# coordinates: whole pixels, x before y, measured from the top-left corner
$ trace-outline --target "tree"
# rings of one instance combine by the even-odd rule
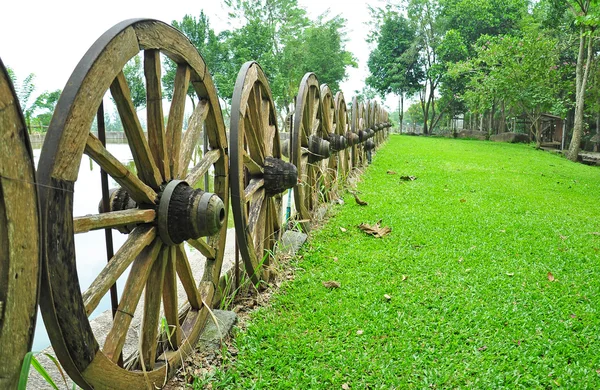
[[[573,132],[567,156],[571,161],[577,161],[584,127],[584,115],[585,93],[590,72],[591,64],[594,56],[593,45],[593,39],[596,33],[596,29],[600,23],[600,9],[597,0],[569,0],[567,4],[571,13],[575,16],[576,23],[579,28],[579,45],[576,66],[576,73],[575,114]]]
[[[36,115],[35,120],[42,128],[49,126],[50,121],[52,117],[57,103],[61,93],[61,90],[56,90],[52,92],[46,91],[39,95],[35,100],[34,105],[36,109],[39,113]]]
[[[435,95],[443,74],[442,74],[438,58],[437,52],[442,36],[442,31],[440,23],[438,19],[439,11],[439,5],[436,0],[410,0],[407,9],[408,16],[416,27],[417,46],[420,50],[419,54],[420,56],[419,62],[425,76],[419,92],[419,98],[423,113],[423,130],[424,134],[428,134],[433,130],[435,123],[435,119],[432,122],[432,126],[429,126],[429,118],[435,118]]]
[[[35,110],[35,104],[29,105],[29,102],[32,95],[36,88],[33,82],[35,78],[35,74],[31,73],[27,76],[20,83],[12,68],[7,67],[7,72],[10,79],[13,85],[27,124],[27,126],[30,130],[31,119],[32,115]]]
[[[477,57],[466,63],[459,64],[450,72],[467,72],[472,74],[465,97],[473,106],[482,109],[489,109],[494,103],[495,97],[500,97],[517,112],[526,114],[532,125],[538,147],[541,141],[541,130],[539,120],[543,112],[552,111],[562,114],[564,110],[563,103],[558,97],[557,91],[560,83],[559,60],[556,41],[544,35],[538,28],[532,27],[522,37],[508,36],[485,36],[480,37],[476,50]]]
[[[209,18],[201,11],[198,18],[187,14],[179,21],[173,20],[172,25],[188,37],[204,59],[208,70],[211,74],[216,87],[219,93],[219,97],[230,99],[233,87],[237,73],[233,74],[226,42],[230,32],[225,32],[221,34],[217,35],[210,26]],[[165,73],[162,79],[165,91],[164,92],[165,96],[171,101],[173,94],[173,89],[177,65],[171,60],[165,61]],[[195,92],[191,85],[188,90],[188,95],[195,108]]]
[[[237,71],[242,64],[251,59],[260,63],[269,81],[274,100],[279,109],[282,123],[290,113],[289,109],[298,90],[298,84],[306,72],[315,72],[321,84],[326,83],[335,90],[347,75],[346,70],[347,66],[357,66],[353,55],[345,49],[346,36],[344,31],[346,20],[338,16],[330,17],[326,14],[320,16],[314,21],[309,19],[305,10],[299,6],[297,0],[264,0],[258,1],[230,0],[226,2],[231,9],[230,16],[232,24],[241,24],[241,27],[231,32],[228,40],[231,62]]]
[[[373,88],[384,98],[391,92],[399,96],[399,112],[400,132],[402,134],[404,102],[405,95],[411,96],[419,90],[420,86],[419,81],[424,77],[418,61],[418,54],[416,39],[416,31],[407,19],[397,12],[387,8],[386,10],[376,9],[371,9],[371,13],[378,17],[382,20],[376,24],[376,28],[372,33],[371,41],[375,42],[376,46],[369,56],[368,63],[370,73],[365,83]]]
[[[142,60],[140,55],[136,55],[124,66],[123,73],[127,81],[130,91],[133,105],[137,109],[146,106],[146,93],[144,75],[142,67]]]

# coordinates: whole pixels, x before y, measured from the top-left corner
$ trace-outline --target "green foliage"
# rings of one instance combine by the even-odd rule
[[[358,187],[369,206],[359,207],[350,194],[322,229],[311,233],[311,242],[295,263],[295,280],[285,283],[267,307],[257,310],[235,338],[236,361],[206,379],[214,389],[345,389],[500,389],[599,388],[600,315],[600,277],[598,224],[600,181],[597,168],[572,163],[556,155],[533,150],[530,146],[437,138],[392,136],[386,146],[378,151]],[[382,225],[392,227],[392,233],[380,240],[364,234],[356,226],[362,222],[373,223],[382,218]],[[342,287],[328,290],[321,283],[332,280],[339,282]],[[407,182],[399,181],[399,175],[415,175],[418,180]]]
[[[517,112],[529,113],[534,120],[543,112],[553,111],[560,115],[564,114],[564,106],[562,101],[556,97],[560,82],[559,59],[556,41],[544,35],[540,30],[533,28],[521,37],[509,36],[480,36],[476,49],[476,57],[466,63],[458,63],[450,73],[457,74],[468,72],[471,77],[464,97],[470,107],[483,111],[491,108],[494,103],[494,99],[501,96],[507,105],[514,108]]]
[[[123,68],[123,73],[127,81],[130,90],[132,102],[135,108],[138,109],[146,106],[146,92],[143,68],[142,63],[142,58],[140,54],[138,54],[131,59]]]
[[[383,97],[390,93],[412,95],[420,89],[420,83],[424,76],[419,63],[419,52],[416,40],[416,32],[413,25],[402,15],[390,9],[384,10],[378,9],[371,12],[379,15],[381,19],[377,25],[378,29],[373,32],[377,46],[369,55],[368,66],[370,73],[366,80],[366,84],[372,87]]]
[[[208,17],[202,10],[198,18],[186,14],[181,21],[172,21],[173,26],[183,32],[190,40],[202,56],[208,69],[211,73],[220,97],[230,99],[235,79],[228,57],[228,51],[227,44],[228,32],[217,35],[210,26],[210,22]],[[177,66],[172,60],[165,61],[165,73],[162,79],[165,91],[165,97],[172,100],[174,82]],[[195,96],[195,93],[191,85],[188,91],[188,96],[193,100]]]

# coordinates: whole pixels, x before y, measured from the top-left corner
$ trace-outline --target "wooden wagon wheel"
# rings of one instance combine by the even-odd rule
[[[228,204],[228,163],[226,134],[215,89],[203,59],[188,39],[176,29],[159,21],[140,19],[121,22],[102,35],[87,52],[72,74],[58,102],[41,155],[38,173],[43,234],[42,255],[43,264],[41,310],[54,350],[64,368],[77,384],[86,389],[147,389],[161,386],[193,348],[205,321],[219,279],[225,242]],[[91,229],[118,228],[131,231],[125,242],[85,292],[81,293],[75,259],[74,235]],[[83,152],[91,158],[122,187],[111,193],[109,212],[73,218],[74,191]],[[114,157],[89,130],[105,94],[109,89],[121,118],[137,170],[137,177]],[[88,317],[109,289],[131,264],[131,269],[109,332],[104,341],[95,339]],[[128,61],[143,51],[146,86],[148,137],[144,134],[122,70]],[[168,121],[165,128],[162,106],[161,53],[173,60],[177,67]],[[206,256],[203,279],[196,283],[184,247],[185,240]],[[188,174],[189,162],[203,125],[207,130],[209,150]],[[182,135],[186,95],[191,84],[199,101],[192,115],[187,131]],[[209,185],[215,193],[193,189],[208,171],[213,177]],[[130,329],[138,303],[143,314],[139,334]],[[129,357],[124,346],[126,338],[136,339]],[[180,304],[178,297],[178,283],[184,289],[187,302]],[[125,361],[125,369],[118,365],[121,355]],[[145,294],[143,305],[139,300],[144,290]]]
[[[296,101],[294,121],[291,137],[291,162],[298,168],[298,182],[294,190],[294,197],[297,215],[301,222],[302,228],[306,231],[310,230],[310,222],[319,203],[318,195],[319,191],[317,187],[320,177],[319,162],[330,156],[329,142],[324,139],[324,133],[322,123],[322,110],[318,80],[313,73],[307,73],[301,81]]]
[[[329,87],[325,84],[320,86],[320,94],[322,109],[322,116],[323,120],[322,124],[324,137],[329,141],[330,150],[331,154],[329,158],[322,160],[321,169],[323,181],[322,191],[324,201],[328,202],[336,198],[339,185],[338,180],[339,166],[339,153],[345,149],[346,145],[346,140],[343,134],[339,134],[336,129],[337,125],[336,109],[334,97]]]
[[[336,119],[335,130],[336,134],[343,135],[346,140],[346,148],[339,152],[339,171],[343,178],[347,178],[352,166],[352,153],[355,148],[358,141],[358,136],[350,131],[349,125],[347,108],[344,96],[342,92],[338,91],[335,97],[335,113]]]
[[[364,104],[355,98],[353,99],[352,120],[352,125],[353,131],[358,135],[359,139],[357,147],[357,154],[353,158],[353,166],[358,167],[366,166],[367,160],[365,147],[365,143],[367,140],[369,135],[365,127],[365,113]]]
[[[236,229],[236,236],[247,273],[255,285],[261,280],[269,281],[269,267],[275,244],[279,240],[281,224],[282,192],[294,186],[297,182],[297,170],[294,165],[283,161],[276,113],[269,84],[259,64],[255,62],[247,62],[242,67],[238,75],[232,99],[231,122],[231,167],[232,177],[231,186],[232,208]]]
[[[0,389],[16,389],[24,356],[30,350],[34,333],[38,293],[40,254],[39,213],[35,180],[34,160],[24,119],[15,93],[6,69],[0,59],[0,346]]]
[[[363,165],[367,165],[371,163],[372,153],[375,148],[375,144],[372,138],[374,137],[374,131],[370,128],[371,124],[371,117],[372,117],[370,108],[372,102],[368,101],[363,104],[361,110],[362,116],[360,120],[363,124],[359,126],[363,129],[364,134],[363,138],[364,142],[362,143],[364,160],[363,161]]]

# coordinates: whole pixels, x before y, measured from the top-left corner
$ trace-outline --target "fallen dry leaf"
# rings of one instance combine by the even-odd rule
[[[338,262],[338,257],[333,257],[333,261],[336,262]]]
[[[596,371],[599,376],[600,376],[600,369],[597,369]]]
[[[362,200],[354,193],[353,194],[353,195],[355,199],[356,203],[362,206],[365,206],[369,204],[367,202]]]
[[[350,388],[350,387],[347,383],[343,383],[345,384],[342,384],[341,388],[344,390],[349,390]]]
[[[381,220],[379,220],[375,225],[371,225],[364,223],[362,223],[357,227],[367,234],[368,234],[372,235],[377,238],[381,238],[390,233],[392,228],[388,227],[381,227]]]
[[[346,228],[342,227],[339,228],[341,232],[345,232],[348,230]]]
[[[388,169],[387,174],[391,175],[395,175],[397,173],[395,171],[389,170]]]
[[[401,281],[403,281],[407,280],[408,276],[406,275],[402,275],[402,277]]]
[[[359,330],[355,333],[358,335],[361,335],[365,332],[363,330]]]
[[[573,314],[569,315],[572,317],[570,318],[577,318],[577,316]]]
[[[486,350],[487,348],[487,346],[483,345],[485,346],[483,346],[479,348],[478,347],[478,351],[479,351],[481,352]]]
[[[417,177],[415,176],[401,176],[400,179],[404,181],[413,181],[417,179]]]
[[[559,236],[562,240],[566,240],[568,237],[561,234],[559,234]]]
[[[460,263],[465,259],[462,257],[460,257],[458,260],[459,264]]]
[[[547,277],[550,282],[554,282],[555,280],[555,279],[554,275],[550,272],[548,272],[547,275]]]
[[[592,232],[589,234],[600,236],[600,232]]]
[[[322,282],[323,286],[324,286],[327,288],[333,289],[336,288],[340,288],[340,283],[336,281],[325,281],[327,282]]]
[[[389,299],[390,301],[392,297],[388,294],[384,294],[384,298],[389,301]]]
[[[508,273],[507,271],[506,275],[510,277],[514,276],[514,273]]]
[[[505,229],[501,229],[500,231],[501,233],[505,233],[507,231]]]
[[[466,199],[462,198],[464,199],[460,199],[461,204],[462,203],[465,203],[466,201]]]

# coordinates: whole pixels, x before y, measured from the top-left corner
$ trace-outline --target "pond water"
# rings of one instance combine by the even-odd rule
[[[106,257],[105,234],[103,229],[82,234],[75,235],[75,242],[77,265],[80,286],[83,290],[87,289],[105,265],[107,261]],[[87,156],[83,155],[80,166],[78,179],[75,184],[74,195],[74,216],[81,216],[98,213],[98,205],[101,199],[101,190],[100,167]],[[32,350],[37,352],[49,346],[50,342],[43,323],[41,314],[38,313],[38,317]],[[107,149],[120,161],[126,164],[133,160],[131,152],[128,144],[108,144]],[[110,308],[110,295],[107,294],[90,317],[90,319]],[[113,229],[114,252],[125,242],[127,236]],[[118,281],[117,286],[120,294],[127,276],[127,270]],[[41,149],[34,149],[36,169]],[[109,188],[118,187],[117,183],[109,177]]]

